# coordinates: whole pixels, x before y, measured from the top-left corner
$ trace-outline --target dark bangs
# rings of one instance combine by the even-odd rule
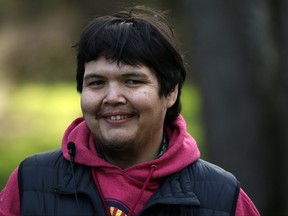
[[[138,65],[141,61],[142,58],[141,53],[141,49],[138,48],[144,46],[140,33],[134,28],[134,23],[126,21],[122,19],[114,17],[102,17],[93,22],[83,33],[79,45],[78,59],[82,61],[87,62],[98,59],[100,56],[104,56],[109,59],[131,65]]]
[[[139,65],[145,65],[156,71],[156,75],[161,87],[160,90],[160,94],[167,95],[171,89],[171,83],[173,87],[178,83],[179,79],[170,75],[181,75],[174,71],[179,69],[179,65],[175,60],[179,59],[179,57],[175,59],[175,52],[169,43],[166,42],[164,36],[161,35],[156,28],[149,23],[134,19],[105,16],[94,20],[84,31],[78,45],[78,54],[77,58],[78,62],[77,75],[77,91],[82,92],[83,78],[85,67],[85,63],[97,59],[102,56],[117,62],[134,66]],[[164,85],[170,84],[168,86],[162,86],[162,81]],[[175,62],[178,67],[178,68],[175,68]]]

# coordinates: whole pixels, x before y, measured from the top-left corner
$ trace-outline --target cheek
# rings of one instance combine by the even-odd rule
[[[134,100],[134,105],[136,106],[143,111],[149,111],[150,114],[154,115],[158,115],[161,113],[166,112],[166,109],[165,102],[162,97],[161,99],[159,96],[156,91],[144,91],[139,94],[135,95]]]
[[[80,100],[81,107],[83,114],[87,114],[93,112],[94,112],[98,109],[99,103],[99,99],[98,101],[96,97],[89,96],[91,95],[83,94],[85,95],[81,95],[81,102]]]
[[[135,92],[136,91],[130,93],[130,95],[134,96],[129,100],[131,101],[133,100],[134,105],[139,106],[143,108],[147,107],[148,108],[156,102],[154,101],[160,100],[159,97],[156,97],[155,93],[150,91],[145,91]]]
[[[82,111],[83,113],[85,111],[86,107],[85,97],[84,99],[83,96],[81,96],[80,103]]]
[[[81,108],[83,115],[85,115],[89,109],[88,110],[88,105],[85,99],[86,98],[81,97],[81,98],[80,102]]]

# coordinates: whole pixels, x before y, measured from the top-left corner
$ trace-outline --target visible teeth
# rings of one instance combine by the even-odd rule
[[[125,116],[117,115],[115,116],[111,116],[110,119],[113,120],[119,120],[128,118]]]

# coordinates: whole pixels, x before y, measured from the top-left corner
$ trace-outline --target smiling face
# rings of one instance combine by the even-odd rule
[[[108,158],[125,156],[131,160],[141,162],[152,159],[157,155],[159,147],[162,141],[164,120],[167,109],[173,105],[177,96],[177,87],[167,96],[159,96],[159,84],[153,70],[145,66],[134,66],[119,64],[102,57],[97,60],[86,63],[84,76],[83,87],[81,98],[81,106],[84,117],[90,130],[94,137],[95,143]]]

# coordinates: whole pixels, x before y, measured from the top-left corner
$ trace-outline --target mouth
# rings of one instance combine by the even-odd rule
[[[113,116],[108,116],[104,118],[114,121],[117,121],[127,119],[132,117],[134,115],[111,115]]]
[[[100,112],[96,115],[96,119],[101,119],[101,118],[111,122],[114,121],[114,122],[119,121],[124,121],[134,117],[138,116],[137,112],[133,111],[128,111],[130,112],[124,111],[111,111],[107,112]]]

